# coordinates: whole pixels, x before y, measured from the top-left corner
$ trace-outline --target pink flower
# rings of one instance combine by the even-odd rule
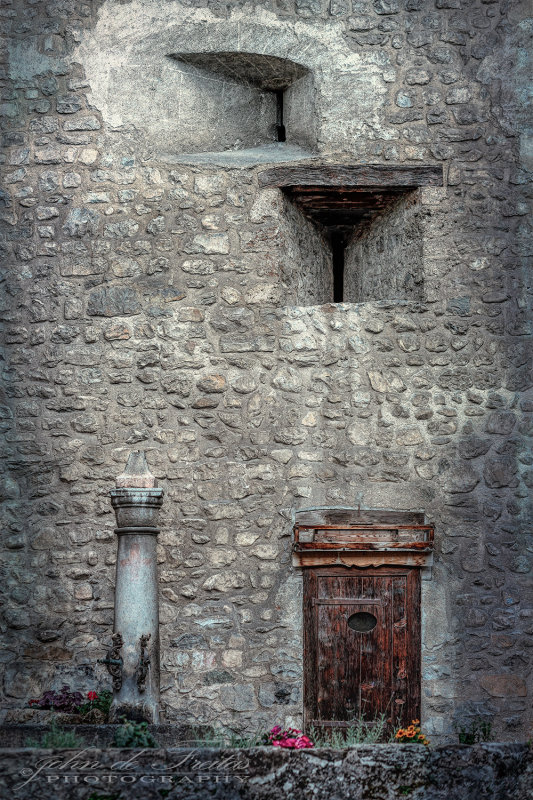
[[[284,730],[278,725],[271,729],[267,736],[269,742],[272,746],[290,749],[301,749],[314,747],[314,744],[308,736],[303,734],[299,729],[291,728]]]
[[[297,740],[294,738],[286,738],[281,744],[282,747],[289,748],[295,748]]]
[[[314,747],[314,745],[312,741],[306,736],[301,736],[297,739],[295,747],[298,749],[301,749]]]
[[[99,697],[98,696],[97,692],[93,691],[90,691],[87,693],[87,697],[89,701],[93,701],[97,699]]]

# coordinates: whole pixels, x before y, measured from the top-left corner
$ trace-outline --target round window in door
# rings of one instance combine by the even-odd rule
[[[369,632],[374,629],[377,623],[377,619],[376,616],[369,612],[361,611],[353,614],[348,617],[347,624],[353,630],[362,633]]]

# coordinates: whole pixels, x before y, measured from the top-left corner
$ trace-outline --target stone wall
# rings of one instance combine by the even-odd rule
[[[400,300],[424,300],[424,266],[423,249],[424,233],[419,219],[421,210],[418,193],[410,192],[407,196],[398,200],[371,222],[360,226],[352,236],[345,249],[344,298],[346,302],[366,302],[370,300],[386,300],[394,302]]]
[[[533,761],[531,751],[526,745],[499,745],[457,746],[432,750],[416,745],[390,745],[358,746],[342,750],[291,751],[262,747],[238,750],[201,749],[129,750],[91,748],[83,751],[10,749],[0,751],[0,785],[8,796],[39,800],[52,790],[58,800],[75,797],[86,800],[91,797],[138,798],[159,798],[169,792],[173,798],[200,799],[214,795],[229,800],[245,797],[256,800],[281,794],[295,800],[319,797],[352,800],[374,797],[384,800],[393,800],[407,796],[416,800],[509,800],[529,800],[533,786]]]
[[[2,105],[5,192],[2,196],[4,360],[2,414],[3,579],[4,699],[12,707],[63,681],[85,690],[109,679],[96,660],[104,655],[112,624],[115,539],[109,492],[131,449],[142,449],[165,492],[160,543],[163,707],[168,720],[218,721],[239,728],[301,722],[301,576],[289,565],[293,510],[317,505],[424,510],[436,529],[436,565],[423,590],[423,721],[434,741],[450,732],[454,721],[480,712],[494,718],[495,735],[510,740],[527,736],[530,723],[531,566],[532,388],[527,256],[530,144],[522,100],[526,79],[527,3],[450,0],[391,2],[302,0],[254,4],[206,1],[26,2],[6,4],[2,17],[11,40]],[[382,301],[316,306],[311,284],[326,280],[327,264],[316,259],[320,233],[310,234],[303,252],[297,238],[307,224],[292,215],[275,189],[258,190],[257,172],[271,162],[295,158],[315,163],[444,164],[445,187],[424,189],[423,301]],[[180,102],[159,68],[169,54],[186,50],[256,51],[301,62],[312,75],[316,126],[308,152],[299,143],[188,158],[164,129]],[[120,86],[135,78],[138,103],[121,114]],[[203,125],[202,107],[193,123]]]
[[[278,189],[261,190],[256,205],[256,218],[264,222],[271,221],[277,228],[276,241],[270,244],[269,251],[271,255],[275,253],[275,247],[278,246],[277,260],[281,267],[282,294],[280,301],[287,305],[310,306],[327,303],[333,301],[333,274],[332,253],[326,232],[321,226],[314,224],[289,199],[281,197]],[[272,209],[277,207],[276,213],[272,214]],[[271,206],[269,211],[265,206]]]

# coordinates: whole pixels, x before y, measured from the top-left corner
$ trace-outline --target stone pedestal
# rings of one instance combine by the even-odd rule
[[[130,455],[125,472],[117,480],[117,488],[111,492],[111,501],[116,514],[118,543],[116,570],[114,634],[114,659],[123,663],[109,665],[114,677],[114,695],[110,716],[111,720],[118,720],[123,714],[129,718],[155,723],[159,722],[159,632],[157,555],[158,513],[163,501],[163,489],[155,487],[155,478],[150,474],[143,452],[135,452]]]

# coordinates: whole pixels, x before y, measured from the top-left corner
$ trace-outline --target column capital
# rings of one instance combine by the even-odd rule
[[[117,476],[116,481],[116,485],[117,489],[139,488],[140,489],[153,489],[156,485],[156,480],[149,468],[144,451],[132,451],[129,456],[124,472]]]
[[[144,452],[140,451],[135,451],[130,454],[125,470],[116,480],[117,488],[110,491],[111,502],[116,514],[117,526],[120,530],[129,528],[136,529],[138,533],[143,528],[152,528],[157,529],[157,519],[159,510],[163,502],[163,489],[155,486],[155,479],[149,469]]]

